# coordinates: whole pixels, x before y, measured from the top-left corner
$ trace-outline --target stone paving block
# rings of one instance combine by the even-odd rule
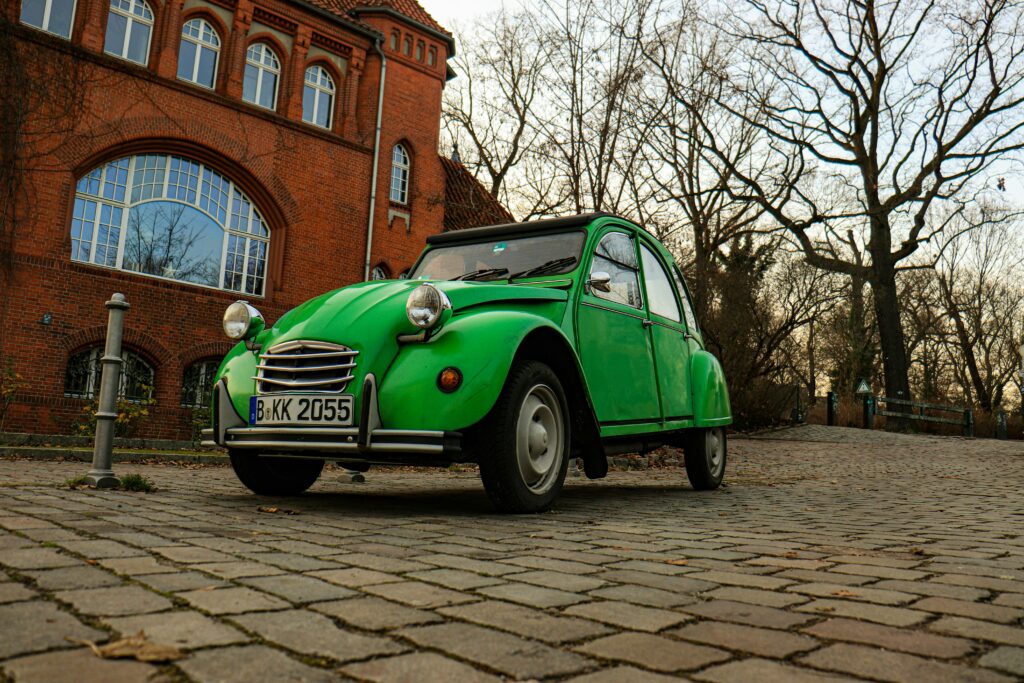
[[[176,611],[154,614],[115,618],[105,618],[104,622],[124,636],[130,636],[142,630],[152,642],[177,647],[181,649],[193,649],[214,646],[239,644],[249,641],[249,637],[237,629],[194,611]]]
[[[455,681],[462,683],[499,683],[502,679],[477,670],[465,664],[434,653],[415,653],[344,666],[342,672],[359,679],[382,683],[448,683]]]
[[[913,608],[935,613],[965,617],[1008,624],[1017,622],[1024,617],[1024,610],[1004,606],[934,597],[929,597],[918,601],[912,605]]]
[[[298,604],[341,599],[357,595],[355,591],[310,576],[296,575],[275,575],[240,579],[238,582],[285,599],[294,604]]]
[[[538,570],[545,570],[553,572],[560,572],[570,574],[587,574],[597,572],[601,569],[590,564],[572,561],[554,559],[547,557],[532,555],[526,555],[502,560],[504,563],[520,567]]]
[[[804,669],[770,660],[751,658],[731,662],[712,667],[692,675],[695,679],[712,683],[750,683],[754,681],[758,683],[837,683],[861,681],[850,677]]]
[[[111,540],[145,549],[150,549],[170,545],[174,545],[174,541],[168,539],[158,535],[139,531],[117,531],[104,534],[105,537]]]
[[[762,627],[784,629],[792,628],[810,621],[813,617],[773,608],[722,600],[713,600],[680,607],[681,611],[709,619],[727,621]]]
[[[62,554],[52,548],[34,547],[9,550],[0,553],[0,565],[5,565],[16,570],[41,569],[78,566],[83,564],[82,560],[66,554]]]
[[[787,591],[808,595],[827,598],[835,596],[845,599],[869,602],[887,605],[902,605],[917,599],[917,595],[895,591],[882,590],[864,586],[850,587],[837,584],[815,583],[801,584],[787,587]]]
[[[409,626],[441,621],[440,617],[429,611],[416,609],[375,597],[361,597],[355,598],[316,603],[308,606],[313,610],[341,620],[358,628],[371,631],[388,630]]]
[[[118,660],[104,659],[97,657],[87,648],[80,649],[51,652],[23,657],[7,661],[0,665],[13,679],[15,683],[152,683],[154,675],[159,672],[155,665],[129,660]]]
[[[630,603],[607,600],[602,600],[573,606],[564,610],[565,614],[586,618],[632,630],[657,632],[692,618],[678,612],[639,606]]]
[[[825,571],[795,569],[791,569],[774,574],[774,576],[805,583],[836,583],[849,586],[862,585],[870,583],[875,579],[873,577],[836,573]]]
[[[819,646],[818,641],[808,637],[782,631],[714,621],[702,621],[669,631],[668,635],[686,640],[727,649],[736,650],[766,657],[784,659],[796,653],[811,650]]]
[[[484,626],[488,626],[522,636],[554,644],[577,641],[609,633],[610,629],[594,622],[567,616],[557,616],[541,610],[499,601],[486,601],[438,609],[440,614]]]
[[[620,633],[595,640],[576,648],[577,651],[599,658],[628,662],[649,669],[669,673],[696,669],[731,658],[729,654],[717,649],[675,641],[657,635],[634,633]]]
[[[213,649],[199,652],[176,663],[195,683],[252,683],[256,681],[280,681],[290,683],[336,683],[339,679],[333,672],[312,667],[290,658],[280,651],[261,645],[248,645]]]
[[[337,627],[332,620],[322,614],[304,610],[288,610],[282,612],[247,614],[234,617],[234,621],[243,627],[258,634],[266,640],[294,651],[318,657],[327,657],[340,662],[347,662],[375,656],[401,653],[406,648],[385,637],[364,635],[350,632]]]
[[[170,574],[150,574],[135,576],[135,580],[161,592],[176,592],[203,589],[209,590],[214,588],[231,586],[228,582],[198,572],[178,570],[178,573]]]
[[[979,640],[985,640],[993,642],[1024,647],[1024,629],[1019,626],[1010,626],[960,617],[944,617],[928,625],[929,629],[937,632],[951,634]]]
[[[136,585],[124,585],[99,588],[62,591],[53,594],[57,599],[71,604],[78,612],[95,616],[116,616],[151,613],[171,609],[172,603],[166,598]]]
[[[883,579],[915,581],[929,575],[925,571],[901,569],[880,566],[856,564],[841,564],[830,567],[829,571],[839,573]]]
[[[826,616],[839,616],[865,620],[892,626],[905,627],[920,623],[929,617],[928,613],[917,610],[835,599],[822,599],[794,607],[797,611]]]
[[[353,553],[336,556],[336,559],[341,563],[375,571],[394,573],[401,573],[429,569],[433,566],[417,561],[363,553]]]
[[[1017,593],[1024,593],[1024,582],[1015,580],[1011,578],[996,578],[985,576],[975,576],[959,574],[943,574],[928,580],[933,583],[978,588],[993,591]]]
[[[263,564],[274,566],[291,572],[308,572],[318,570],[333,569],[341,567],[337,562],[329,561],[298,554],[281,552],[262,552],[258,553],[244,553],[247,558]]]
[[[408,573],[406,577],[440,585],[455,590],[470,590],[486,586],[498,585],[504,581],[494,577],[483,576],[467,571],[457,569],[439,568],[428,570]]]
[[[818,560],[768,556],[770,557],[757,557],[746,560],[746,564],[756,566],[765,566],[776,567],[782,569],[795,569],[816,570],[831,567],[830,563]]]
[[[589,595],[611,600],[615,600],[653,607],[674,607],[695,603],[699,599],[694,596],[676,593],[648,587],[629,584],[625,585],[611,586],[590,592]]]
[[[837,564],[858,564],[863,565],[907,569],[913,569],[922,563],[923,559],[917,559],[913,560],[882,556],[860,555],[835,555],[825,558],[830,562]]]
[[[719,588],[719,584],[693,579],[679,575],[664,575],[634,570],[613,570],[594,575],[598,578],[621,584],[635,584],[679,594],[686,594],[690,595]]]
[[[632,571],[673,576],[681,574],[692,573],[700,571],[688,566],[668,563],[663,561],[626,560],[605,565],[605,570],[616,571]]]
[[[421,608],[433,608],[475,601],[478,597],[468,594],[447,589],[434,585],[416,581],[404,581],[397,583],[376,584],[362,587],[362,591],[390,600]]]
[[[23,601],[37,597],[37,593],[23,585],[15,582],[0,583],[0,604]]]
[[[143,550],[110,540],[76,540],[74,541],[61,541],[56,544],[72,553],[93,559],[137,557],[147,555]]]
[[[727,586],[703,593],[703,597],[710,599],[731,601],[776,608],[782,608],[810,601],[806,597],[794,594],[731,586]]]
[[[889,652],[880,649],[848,644],[835,644],[799,658],[798,662],[823,669],[895,683],[918,683],[922,681],[936,681],[953,680],[968,683],[1010,683],[1013,679],[1003,674],[925,659],[907,654]]]
[[[540,678],[574,673],[593,667],[593,662],[579,655],[505,633],[474,625],[459,623],[447,623],[435,625],[409,628],[398,631],[398,635],[420,646],[439,650],[464,660],[468,660],[515,678]]]
[[[1024,594],[1016,593],[1005,593],[997,596],[992,602],[992,604],[1003,606],[1012,607],[1020,609],[1024,609]]]
[[[958,658],[968,655],[976,649],[975,644],[970,640],[933,634],[919,630],[908,630],[861,621],[839,618],[834,618],[803,628],[805,633],[829,640],[838,640],[864,644],[934,658]]]
[[[733,585],[770,590],[777,590],[793,584],[792,580],[779,578],[772,576],[765,576],[735,572],[717,571],[708,571],[693,574],[687,578],[725,585]]]
[[[584,592],[608,585],[606,581],[590,576],[572,574],[547,570],[520,572],[511,577],[516,581],[569,592]]]
[[[502,584],[478,589],[478,593],[494,598],[540,608],[560,607],[587,601],[589,598],[574,593],[537,586],[515,582]]]
[[[883,580],[871,585],[872,587],[922,595],[972,601],[986,599],[990,594],[989,590],[960,586],[950,585],[926,581]]]
[[[106,639],[106,633],[85,625],[72,615],[62,611],[52,602],[32,601],[0,605],[0,659],[56,648],[65,648],[72,647],[67,638],[100,642]]]
[[[417,557],[417,561],[451,569],[458,569],[486,576],[500,576],[525,571],[523,567],[515,566],[499,562],[482,560],[446,553],[423,555]]]
[[[979,665],[1008,673],[1024,678],[1024,648],[1001,646],[979,659]]]
[[[206,548],[188,545],[190,546],[171,546],[159,547],[152,549],[158,554],[173,562],[188,564],[230,562],[238,559],[230,555]]]
[[[251,577],[258,577],[285,574],[285,570],[256,562],[239,560],[230,562],[202,563],[189,565],[191,569],[209,574],[223,579],[230,580]]]
[[[111,558],[98,560],[100,565],[119,574],[133,577],[151,574],[170,573],[180,573],[181,569],[171,565],[159,563],[154,557],[148,555],[141,557]]]
[[[618,666],[601,669],[595,672],[571,678],[565,683],[621,683],[625,682],[634,683],[672,683],[678,681],[679,677],[645,671],[629,666]]]
[[[201,589],[179,593],[181,597],[200,610],[216,615],[283,609],[290,607],[288,603],[273,596],[244,587],[228,587],[211,590]]]
[[[343,586],[355,588],[383,583],[404,581],[403,577],[376,571],[359,568],[319,570],[307,572],[308,575]]]

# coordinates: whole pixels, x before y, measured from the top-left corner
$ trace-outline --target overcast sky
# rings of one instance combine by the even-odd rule
[[[503,4],[503,0],[473,0],[469,2],[465,0],[420,0],[420,4],[444,27],[451,30],[458,24],[463,24],[474,17],[497,9]],[[516,4],[516,0],[504,0],[504,4],[512,6]]]

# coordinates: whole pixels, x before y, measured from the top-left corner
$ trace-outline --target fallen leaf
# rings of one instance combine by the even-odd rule
[[[798,558],[798,553],[794,551],[789,551],[785,553],[784,553],[783,557],[790,559],[794,559]]]
[[[278,512],[279,508],[275,507],[265,506],[260,506],[256,509],[260,512],[269,513],[273,514]]]
[[[688,565],[688,559],[670,559],[665,561],[666,565],[667,564],[679,566],[684,566]]]
[[[830,594],[832,595],[842,597],[859,597],[859,594],[849,590],[841,589]]]
[[[915,547],[910,549],[910,553],[916,555],[925,555],[926,553],[924,549],[917,547]]]
[[[180,659],[185,656],[178,648],[149,641],[143,630],[136,634],[101,646],[91,641],[85,640],[71,640],[89,647],[97,657],[108,659],[130,658],[143,662],[166,662]]]
[[[274,514],[277,513],[289,515],[298,515],[302,513],[297,510],[281,508],[277,507],[265,506],[261,506],[256,509],[261,512]]]
[[[86,559],[84,560],[87,564],[94,565],[98,565],[98,561],[93,559]]]

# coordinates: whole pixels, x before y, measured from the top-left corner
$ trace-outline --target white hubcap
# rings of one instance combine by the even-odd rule
[[[555,394],[547,385],[538,384],[527,393],[520,408],[516,431],[516,453],[518,467],[523,481],[534,493],[543,494],[551,488],[558,477],[564,450],[563,421],[561,407]]]

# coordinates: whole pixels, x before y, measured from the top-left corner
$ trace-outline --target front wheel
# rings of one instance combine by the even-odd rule
[[[324,460],[274,457],[261,456],[255,453],[230,450],[229,457],[236,476],[248,488],[256,494],[276,496],[292,496],[301,494],[314,484],[320,475],[324,466]]]
[[[566,475],[571,436],[568,405],[561,383],[549,366],[536,361],[517,361],[511,369],[499,399],[488,416],[476,429],[477,455],[483,484],[493,503],[502,511],[518,513],[540,512],[551,506],[561,489]]]
[[[686,471],[691,485],[698,490],[710,490],[717,489],[723,481],[725,472],[727,455],[727,442],[724,429],[719,428],[693,430],[686,442],[684,450]]]

